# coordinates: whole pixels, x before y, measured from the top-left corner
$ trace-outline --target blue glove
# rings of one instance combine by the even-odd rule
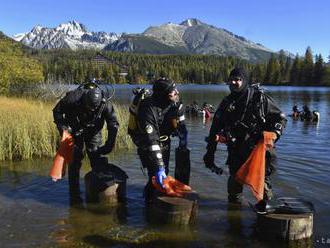
[[[167,176],[166,177],[165,169],[164,167],[160,167],[157,172],[156,175],[156,180],[159,185],[164,188],[163,181]]]

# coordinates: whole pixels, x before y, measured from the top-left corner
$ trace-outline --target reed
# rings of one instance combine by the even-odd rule
[[[127,133],[128,121],[129,113],[128,106],[126,105],[118,104],[114,104],[114,105],[116,116],[120,125],[117,136],[116,141],[115,151],[119,149],[125,149],[129,150],[134,148],[135,147],[130,137]],[[107,135],[103,135],[104,138]],[[103,131],[105,130],[104,128]]]
[[[46,103],[41,101],[18,98],[0,96],[0,160],[19,160],[30,159],[34,157],[52,157],[55,153],[59,138],[59,134],[53,121],[52,110],[54,103]],[[128,110],[126,106],[117,105],[115,108],[117,112],[117,117],[120,124],[120,128],[118,134],[116,144],[115,151],[122,149],[130,149],[134,146],[126,133],[128,118]]]

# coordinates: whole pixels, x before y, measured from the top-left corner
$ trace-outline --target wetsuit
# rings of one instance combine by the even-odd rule
[[[220,104],[214,116],[213,122],[210,131],[207,148],[207,155],[213,156],[217,146],[216,135],[220,134],[226,138],[227,142],[228,157],[226,164],[229,166],[230,176],[228,180],[228,198],[230,202],[240,201],[243,186],[234,179],[236,173],[241,166],[247,159],[253,149],[262,136],[262,131],[269,131],[277,133],[277,139],[281,136],[286,122],[285,116],[269,96],[263,93],[259,88],[250,86],[238,93],[233,92],[225,98]],[[276,156],[274,148],[266,152],[265,194],[264,199],[266,200],[272,197],[270,177],[275,166],[276,162]]]
[[[82,100],[83,94],[89,89],[80,88],[69,92],[59,101],[53,110],[54,120],[61,134],[65,129],[70,131],[74,138],[74,147],[73,162],[68,166],[69,174],[69,179],[70,193],[75,194],[79,193],[79,173],[81,166],[81,162],[83,158],[83,148],[85,143],[88,156],[90,160],[93,169],[97,166],[95,162],[101,155],[111,152],[114,145],[119,125],[112,104],[106,100],[109,97],[106,91],[102,91],[103,98],[105,99],[98,108],[93,112],[85,109]],[[102,146],[102,136],[101,131],[105,122],[107,123],[108,137],[104,146]]]
[[[152,191],[150,185],[152,176],[155,176],[155,174],[160,167],[165,167],[166,174],[168,174],[171,142],[171,135],[178,135],[180,139],[180,146],[186,146],[187,132],[184,120],[184,109],[181,103],[169,103],[167,102],[163,103],[153,95],[142,102],[139,108],[137,116],[139,130],[138,134],[135,135],[134,140],[138,147],[138,153],[143,167],[147,168],[149,180],[145,188],[146,200],[150,195]]]

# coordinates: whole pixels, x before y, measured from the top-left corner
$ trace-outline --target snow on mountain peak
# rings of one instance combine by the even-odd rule
[[[33,33],[38,33],[44,28],[42,26],[38,25],[37,25],[30,31]]]
[[[203,24],[202,22],[195,18],[190,18],[184,21],[179,25],[181,25],[185,26],[190,27]]]
[[[143,32],[143,35],[149,36],[154,38],[160,42],[170,46],[183,46],[185,45],[182,39],[182,37],[187,27],[170,22],[168,22],[168,23],[160,25],[161,26],[150,27]]]
[[[80,37],[87,32],[87,31],[84,25],[83,25],[78,22],[74,21],[69,21],[71,22],[60,24],[57,28],[56,26],[55,31],[60,31],[67,35],[73,36],[76,37]]]
[[[17,41],[21,41],[27,33],[19,33],[15,35],[12,37],[12,38]]]
[[[101,49],[105,46],[119,39],[120,35],[114,33],[98,32],[88,32],[86,27],[82,24],[74,20],[66,23],[63,23],[54,28],[49,28],[38,25],[33,28],[30,32],[23,34],[18,34],[13,36],[14,39],[34,48],[40,48],[49,49],[67,47],[72,49],[85,48],[96,48]]]

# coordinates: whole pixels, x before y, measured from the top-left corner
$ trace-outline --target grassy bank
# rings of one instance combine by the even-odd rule
[[[131,149],[135,148],[135,147],[131,139],[127,134],[128,120],[129,115],[128,106],[119,104],[114,104],[114,106],[117,118],[120,125],[120,127],[117,136],[115,150],[113,151],[117,151],[119,149]],[[103,131],[105,132],[106,130],[104,127]],[[103,135],[104,138],[107,135]]]
[[[46,156],[50,157],[54,156],[59,137],[57,129],[53,121],[52,110],[54,104],[46,103],[41,101],[29,100],[18,98],[0,97],[0,160],[17,160],[30,159],[34,157],[41,157]],[[128,119],[128,111],[126,107],[117,105],[116,107],[118,120],[121,126],[117,138],[115,151],[122,148],[129,149],[133,147],[133,145],[130,139],[126,134],[127,123]]]

